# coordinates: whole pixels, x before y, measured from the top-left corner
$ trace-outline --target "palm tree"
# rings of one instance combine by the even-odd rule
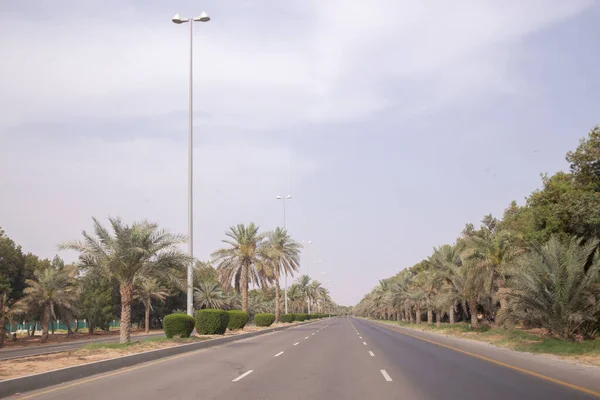
[[[219,283],[212,281],[205,281],[207,282],[202,282],[194,289],[195,307],[201,309],[209,308],[214,309],[223,309],[228,304],[228,300]],[[231,299],[233,303],[236,299]]]
[[[6,332],[6,323],[11,324],[15,317],[19,316],[26,313],[27,309],[24,303],[20,301],[14,302],[11,301],[8,295],[8,288],[5,288],[0,295],[0,348],[4,347],[4,343]]]
[[[279,280],[281,275],[291,275],[299,269],[299,255],[302,245],[291,239],[286,230],[278,227],[275,230],[268,233],[266,239],[266,243],[263,249],[262,255],[263,261],[271,264],[271,268],[275,282],[275,309],[276,323],[280,318],[280,293]]]
[[[29,279],[24,282],[28,285],[24,290],[25,298],[24,300],[30,309],[42,309],[42,317],[41,324],[42,330],[41,343],[45,343],[48,339],[49,331],[48,333],[50,319],[56,317],[56,309],[59,308],[69,310],[73,308],[73,303],[78,300],[79,294],[79,288],[76,279],[76,269],[73,267],[65,267],[60,269],[56,269],[52,267],[48,267],[42,270],[38,270],[34,272],[35,279]]]
[[[297,284],[300,292],[302,295],[303,303],[307,305],[307,312],[310,312],[310,301],[312,294],[310,284],[310,277],[307,275],[301,275],[297,280]]]
[[[228,238],[222,241],[230,246],[226,248],[220,249],[213,253],[212,256],[218,265],[217,268],[221,285],[227,289],[233,281],[235,290],[242,294],[242,310],[248,312],[248,294],[249,284],[255,284],[259,286],[263,286],[267,284],[267,273],[261,273],[259,262],[259,256],[263,243],[264,235],[258,233],[258,228],[253,222],[247,226],[240,224],[230,227],[230,231],[225,233]]]
[[[585,338],[592,338],[598,334],[600,327],[600,260],[599,239],[584,241],[575,237],[562,241],[554,235],[544,246],[532,246],[530,252],[510,266],[509,291],[509,308],[501,311],[507,321],[514,323],[522,321],[547,329],[550,334],[573,340],[579,335]]]
[[[292,311],[296,313],[301,312],[303,308],[304,302],[304,295],[301,287],[297,284],[292,284],[288,289],[288,297]]]
[[[126,225],[118,218],[109,218],[112,233],[104,227],[94,218],[94,231],[95,237],[83,231],[83,241],[76,241],[65,243],[59,247],[80,252],[79,261],[80,267],[84,269],[96,269],[103,275],[109,279],[114,279],[119,281],[121,301],[120,342],[125,343],[130,341],[131,326],[131,306],[135,292],[135,282],[144,278],[155,277],[181,286],[180,277],[185,266],[193,261],[189,255],[179,249],[178,245],[187,242],[186,236],[172,234],[158,228],[158,224],[147,221],[135,222],[131,225]]]
[[[168,288],[163,287],[156,278],[142,278],[140,277],[135,287],[136,293],[135,298],[139,300],[145,307],[145,333],[149,333],[150,312],[152,308],[152,300],[157,300],[163,303],[168,295]]]
[[[460,242],[455,245],[444,245],[434,250],[434,254],[430,259],[431,263],[436,267],[439,273],[440,283],[440,290],[443,294],[442,298],[446,300],[450,324],[455,324],[455,315],[456,309],[459,303],[463,303],[463,309],[466,310],[465,285],[465,277],[461,255],[464,249],[464,244]]]
[[[465,238],[466,247],[463,253],[466,270],[466,289],[468,293],[469,310],[471,315],[471,324],[473,328],[478,328],[479,324],[477,316],[477,305],[480,304],[494,316],[497,310],[495,303],[495,294],[502,283],[502,272],[507,264],[520,250],[514,246],[511,234],[505,231],[497,232],[484,228],[480,231]]]

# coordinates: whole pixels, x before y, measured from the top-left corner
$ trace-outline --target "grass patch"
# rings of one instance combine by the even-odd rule
[[[579,342],[573,342],[552,338],[545,338],[536,343],[519,344],[515,346],[515,350],[536,353],[542,353],[560,355],[570,355],[574,356],[579,355],[595,355],[600,356],[600,340],[590,340]]]

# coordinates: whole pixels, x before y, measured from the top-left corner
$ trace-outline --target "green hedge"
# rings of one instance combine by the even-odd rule
[[[259,313],[254,316],[254,322],[256,326],[267,327],[271,325],[275,320],[275,315],[271,313]]]
[[[186,314],[171,314],[164,317],[163,322],[163,327],[165,334],[167,338],[172,338],[175,336],[179,336],[183,338],[189,338],[194,328],[195,323],[194,318]]]
[[[249,320],[249,313],[239,310],[230,310],[228,312],[229,316],[229,320],[227,328],[231,330],[243,329]]]
[[[288,314],[284,314],[280,315],[280,322],[286,323],[290,323],[294,321],[294,314],[290,313]]]
[[[307,314],[303,313],[296,313],[298,314],[294,314],[294,320],[297,321],[305,321],[307,318]]]
[[[227,311],[212,309],[197,310],[195,315],[196,329],[199,334],[207,335],[218,334],[223,335],[227,328],[229,321],[229,315]]]

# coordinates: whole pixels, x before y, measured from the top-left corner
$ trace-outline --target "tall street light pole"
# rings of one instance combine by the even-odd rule
[[[194,264],[193,257],[193,28],[194,22],[206,22],[210,21],[210,17],[203,11],[200,16],[189,18],[183,18],[177,13],[171,20],[176,24],[190,23],[190,37],[189,80],[189,127],[188,172],[188,224],[189,246],[189,252],[191,259],[187,269],[187,314],[193,316],[193,268]]]
[[[287,200],[291,199],[293,197],[290,195],[283,197],[279,195],[275,197],[279,200],[283,200],[283,223],[284,231],[286,228],[286,207],[285,205]],[[288,302],[287,289],[288,285],[287,280],[287,270],[285,273],[284,301],[285,307],[285,314],[288,314]]]

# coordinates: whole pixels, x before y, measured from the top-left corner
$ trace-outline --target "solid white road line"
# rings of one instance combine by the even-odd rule
[[[293,345],[295,346],[299,344],[299,342],[297,342]]]
[[[367,345],[367,343],[363,341],[363,344],[366,345]]]
[[[273,357],[277,357],[284,353],[284,351],[282,351],[280,352]]]
[[[374,357],[375,356],[373,352],[371,351],[369,351],[370,356]]]
[[[387,372],[383,369],[379,371],[382,373],[382,374],[385,380],[389,382],[392,382],[392,379]]]
[[[250,370],[245,373],[241,375],[233,380],[232,381],[232,382],[236,382],[242,379],[253,372],[253,370]]]

